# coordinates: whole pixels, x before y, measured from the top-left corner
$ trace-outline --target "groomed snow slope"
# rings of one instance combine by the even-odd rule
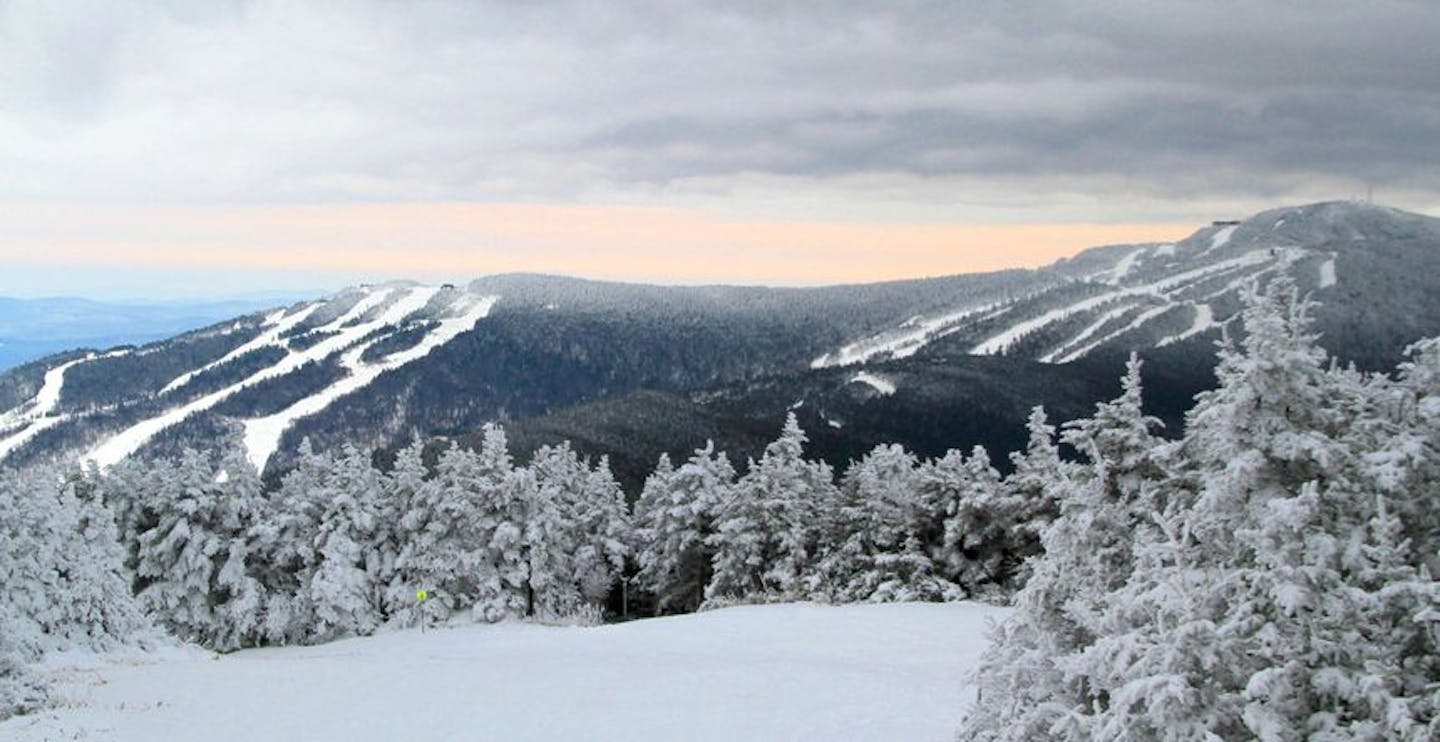
[[[984,648],[987,622],[1007,610],[975,603],[824,606],[801,604],[742,607],[593,628],[558,628],[512,624],[401,632],[310,647],[252,650],[212,659],[206,656],[67,672],[66,707],[0,723],[0,738],[19,740],[65,739],[147,740],[480,740],[950,740],[975,692],[966,679]]]

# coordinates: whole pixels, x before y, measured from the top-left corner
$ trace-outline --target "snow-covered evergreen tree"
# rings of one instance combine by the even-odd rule
[[[318,561],[306,587],[316,620],[310,631],[312,637],[321,640],[343,636],[370,634],[381,622],[381,589],[389,577],[380,547],[384,540],[376,516],[381,489],[380,479],[367,454],[347,444],[340,455],[332,460],[332,467],[319,496],[322,503],[319,525],[313,538],[314,548]]]
[[[583,602],[575,577],[576,567],[575,553],[579,543],[579,536],[571,520],[573,502],[584,489],[585,468],[567,447],[543,447],[537,451],[532,466],[517,470],[513,484],[516,500],[521,509],[515,521],[521,529],[520,555],[523,561],[525,580],[523,585],[524,615],[549,619],[568,615],[576,611]]]
[[[994,467],[985,448],[977,445],[967,457],[959,450],[950,450],[944,457],[921,466],[917,477],[922,499],[941,521],[937,536],[930,538],[932,558],[943,577],[972,595],[1005,590],[1011,586],[1007,581],[1024,555],[1017,551],[1015,512],[1004,495],[1002,476]]]
[[[277,490],[270,492],[248,534],[252,553],[252,571],[266,593],[264,621],[261,631],[268,642],[279,644],[305,642],[310,636],[315,620],[309,587],[319,560],[314,541],[322,516],[322,498],[332,466],[328,457],[313,452],[309,439],[301,441],[295,468],[286,474]]]
[[[483,547],[481,562],[484,578],[478,583],[480,590],[472,610],[477,618],[494,621],[509,617],[533,615],[535,603],[531,578],[532,564],[530,542],[539,535],[527,532],[539,495],[533,474],[526,469],[516,469],[508,449],[508,440],[503,428],[493,424],[485,426],[477,463],[482,477],[478,482],[482,488],[476,497],[481,509],[478,544]]]
[[[705,587],[711,580],[713,551],[710,541],[714,534],[714,522],[721,503],[727,501],[735,484],[735,472],[726,454],[715,451],[713,441],[708,441],[678,471],[673,468],[667,455],[662,455],[654,472],[647,480],[636,506],[636,535],[639,584],[655,595],[658,611],[694,611],[703,602]]]
[[[226,484],[204,454],[188,449],[177,460],[162,469],[158,490],[150,494],[143,506],[150,512],[140,521],[151,525],[137,535],[136,568],[136,595],[147,612],[179,638],[222,649],[236,647],[244,632],[234,632],[228,623],[234,618],[227,604],[238,600],[241,614],[253,610],[255,599],[243,577],[248,532],[257,502],[246,500],[240,491],[227,491]]]
[[[219,496],[235,515],[237,530],[234,538],[230,539],[221,567],[215,577],[216,601],[215,617],[216,625],[210,641],[212,648],[227,650],[261,643],[264,638],[263,626],[266,595],[264,587],[254,574],[252,552],[255,547],[251,530],[262,515],[264,507],[263,486],[258,473],[239,447],[229,449],[220,466]]]
[[[706,600],[794,597],[805,593],[805,580],[816,566],[819,537],[829,531],[838,497],[830,467],[822,462],[810,462],[802,457],[806,437],[792,411],[787,418],[779,438],[767,446],[759,462],[751,461],[749,470],[720,505],[715,534],[711,540],[714,550],[712,579],[706,590]]]
[[[42,465],[22,471],[0,470],[0,576],[0,623],[4,624],[11,647],[23,660],[33,660],[45,652],[78,647],[100,649],[143,643],[154,638],[149,625],[132,596],[111,513],[100,498],[101,493],[77,473]]]
[[[1026,451],[1011,453],[1010,458],[1014,468],[1004,481],[1003,498],[997,513],[1009,532],[1010,543],[1005,551],[1012,556],[995,579],[1001,584],[1018,587],[1029,575],[1023,561],[1041,552],[1041,535],[1058,514],[1061,491],[1072,472],[1071,464],[1061,460],[1056,442],[1055,427],[1050,424],[1043,406],[1035,406],[1027,422],[1028,439]]]
[[[837,530],[822,559],[812,590],[838,602],[871,601],[945,600],[960,598],[961,588],[939,576],[929,548],[933,535],[936,514],[923,497],[917,459],[900,445],[880,445],[850,467],[841,482],[841,506],[837,520]]]
[[[625,568],[633,539],[631,519],[624,492],[611,471],[608,457],[602,457],[585,474],[583,495],[572,507],[572,520],[577,532],[578,549],[575,554],[575,579],[583,600],[592,605],[602,605]]]
[[[397,452],[393,467],[383,482],[385,500],[393,515],[392,535],[395,552],[394,568],[386,590],[384,603],[389,620],[402,627],[444,621],[460,607],[457,603],[458,591],[448,584],[455,572],[456,554],[449,553],[458,546],[455,542],[468,519],[476,514],[473,509],[456,507],[457,503],[440,496],[445,491],[439,479],[427,479],[423,441],[417,439]],[[423,589],[428,599],[420,601],[417,596]]]
[[[1163,461],[1167,449],[1152,431],[1159,422],[1142,414],[1140,364],[1132,355],[1118,400],[1099,405],[1093,417],[1072,422],[1064,438],[1089,461],[1087,467],[1051,484],[1059,499],[1059,515],[1042,537],[1044,549],[1024,587],[1015,595],[1016,615],[999,630],[979,669],[981,695],[991,702],[979,704],[967,720],[967,729],[980,738],[1020,740],[1055,736],[1097,702],[1097,689],[1066,671],[1078,654],[1094,643],[1112,592],[1123,586],[1133,571],[1132,549],[1136,534],[1148,528],[1150,513],[1157,507],[1156,494],[1169,477]]]
[[[982,700],[966,722],[965,735],[981,739],[1061,738],[1066,739],[1434,739],[1437,734],[1437,585],[1424,561],[1436,545],[1415,548],[1398,513],[1434,492],[1395,491],[1393,483],[1424,481],[1415,469],[1426,456],[1414,437],[1386,434],[1407,427],[1405,384],[1427,372],[1408,367],[1398,383],[1329,367],[1308,328],[1310,308],[1288,280],[1279,279],[1246,299],[1243,343],[1225,346],[1217,372],[1220,387],[1199,397],[1179,446],[1144,448],[1132,404],[1118,401],[1108,424],[1101,418],[1075,428],[1073,441],[1113,463],[1087,484],[1045,537],[1047,552],[982,669]],[[1126,501],[1150,519],[1136,518],[1131,549],[1096,537],[1125,531],[1113,521]],[[1090,530],[1067,528],[1077,512],[1091,513]],[[1086,547],[1092,558],[1065,558]]]

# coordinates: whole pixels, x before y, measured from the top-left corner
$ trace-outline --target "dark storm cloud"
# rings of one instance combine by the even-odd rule
[[[143,4],[118,11],[111,3],[0,1],[0,196],[249,200],[496,198],[560,199],[663,188],[768,175],[816,185],[876,174],[949,188],[952,180],[1025,179],[1030,189],[1050,178],[1113,187],[1114,182],[1179,198],[1227,192],[1268,193],[1311,178],[1369,178],[1432,195],[1440,191],[1440,44],[1440,11],[1425,2],[1122,2],[662,3],[234,3],[196,12],[194,3]]]

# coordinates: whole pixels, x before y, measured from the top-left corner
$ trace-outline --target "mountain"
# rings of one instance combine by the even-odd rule
[[[23,299],[0,297],[0,371],[64,351],[82,347],[108,348],[123,344],[152,342],[274,305],[275,297],[204,302],[132,303],[101,302],[71,297]]]
[[[916,316],[896,327],[858,339],[815,359],[812,366],[821,367],[907,357],[925,348],[1027,358],[1046,363],[1064,363],[1107,351],[1159,348],[1197,338],[1213,338],[1239,307],[1240,290],[1252,281],[1286,273],[1325,305],[1318,319],[1328,350],[1368,367],[1388,368],[1406,344],[1434,327],[1431,318],[1440,304],[1432,272],[1440,260],[1440,220],[1374,205],[1351,202],[1330,202],[1263,212],[1243,221],[1218,221],[1177,243],[1098,247],[1040,272],[1062,277],[1012,301],[982,306],[961,302],[940,313]]]
[[[280,472],[306,437],[319,449],[351,442],[368,447],[393,446],[416,434],[461,439],[491,419],[507,423],[520,456],[542,443],[571,438],[582,453],[610,455],[622,481],[632,490],[662,450],[681,455],[712,437],[742,463],[774,435],[786,411],[795,411],[811,437],[811,449],[839,466],[880,441],[898,441],[927,456],[979,442],[998,454],[1023,442],[1023,421],[1031,405],[1044,403],[1057,421],[1076,417],[1115,392],[1122,359],[1132,350],[1146,356],[1147,404],[1175,430],[1192,394],[1212,383],[1214,341],[1239,308],[1242,288],[1284,273],[1323,303],[1317,322],[1329,351],[1364,368],[1389,368],[1412,340],[1439,333],[1440,220],[1368,204],[1333,202],[1267,211],[1242,221],[1211,224],[1178,243],[1099,247],[1042,269],[824,288],[662,287],[521,274],[485,277],[463,287],[392,283],[354,287],[327,298],[248,315],[147,345],[62,353],[0,375],[0,462],[13,464],[76,453],[105,465],[129,455],[164,454],[225,439],[242,441],[256,466]]]

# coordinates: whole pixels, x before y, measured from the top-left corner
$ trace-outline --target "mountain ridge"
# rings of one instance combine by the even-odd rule
[[[321,449],[348,443],[371,448],[391,446],[414,435],[461,437],[492,420],[518,427],[581,405],[623,417],[627,397],[646,391],[685,400],[736,430],[742,449],[761,424],[797,401],[846,411],[808,419],[818,446],[840,459],[924,412],[909,395],[923,387],[928,403],[953,414],[982,403],[974,389],[1008,400],[976,425],[931,424],[929,437],[905,441],[928,453],[948,437],[1006,447],[1020,401],[1004,389],[1059,390],[1044,399],[1069,415],[1112,391],[1116,359],[1142,351],[1173,384],[1157,390],[1162,408],[1184,408],[1169,398],[1203,388],[1219,331],[1235,316],[1244,287],[1284,273],[1324,302],[1317,323],[1332,353],[1366,367],[1390,367],[1406,343],[1439,331],[1440,301],[1424,282],[1440,270],[1440,219],[1349,201],[1269,209],[1237,223],[1210,224],[1178,242],[1100,246],[1042,268],[825,287],[659,286],[532,274],[486,275],[462,287],[397,281],[349,287],[327,297],[245,315],[148,345],[60,354],[0,375],[0,464],[76,455],[106,465],[131,454],[165,455],[185,445],[243,444],[257,466],[283,469],[304,437]],[[636,397],[635,416],[656,417],[655,397]],[[540,431],[586,429],[571,416]],[[879,393],[885,374],[897,375],[898,393]],[[702,414],[680,405],[675,414],[693,420]],[[593,447],[595,454],[618,454],[613,445]],[[1026,380],[1044,378],[1048,388],[1029,387]],[[945,383],[966,387],[946,396]]]

